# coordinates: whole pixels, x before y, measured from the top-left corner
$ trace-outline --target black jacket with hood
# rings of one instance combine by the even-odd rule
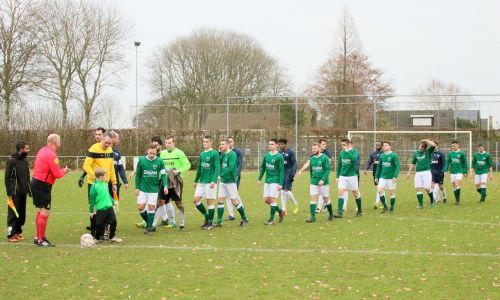
[[[5,175],[5,183],[7,194],[8,196],[21,195],[31,195],[30,184],[30,172],[27,160],[25,156],[18,153],[13,153],[9,159],[6,164]]]

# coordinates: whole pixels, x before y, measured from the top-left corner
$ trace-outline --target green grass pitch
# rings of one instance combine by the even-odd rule
[[[132,190],[123,193],[118,216],[118,235],[124,242],[116,246],[105,243],[93,248],[80,248],[79,239],[88,223],[86,189],[78,188],[76,184],[80,172],[73,172],[54,185],[52,215],[48,222],[47,237],[58,246],[47,250],[32,245],[34,209],[29,198],[24,242],[11,244],[4,238],[0,245],[0,299],[105,299],[128,298],[169,299],[308,299],[373,299],[500,299],[500,193],[498,173],[489,185],[487,202],[480,205],[470,177],[463,184],[461,206],[454,206],[451,185],[447,181],[448,203],[429,208],[427,195],[425,209],[418,210],[412,179],[408,180],[400,176],[397,193],[396,211],[392,214],[383,214],[373,208],[375,190],[370,175],[362,176],[363,218],[354,218],[355,201],[350,194],[348,211],[344,219],[327,222],[325,213],[320,214],[316,223],[308,224],[303,221],[308,217],[308,176],[303,176],[295,182],[293,191],[300,204],[300,211],[297,215],[289,214],[281,225],[263,226],[270,210],[262,202],[262,187],[256,186],[256,173],[245,172],[242,177],[241,193],[251,224],[241,229],[238,221],[224,222],[224,227],[206,231],[200,230],[202,217],[192,204],[192,171],[187,177],[184,197],[187,230],[161,228],[150,237],[133,224],[139,221]],[[332,173],[331,194],[336,195],[335,179]],[[5,186],[1,184],[0,193],[5,201]],[[1,214],[5,220],[7,206],[3,204]]]

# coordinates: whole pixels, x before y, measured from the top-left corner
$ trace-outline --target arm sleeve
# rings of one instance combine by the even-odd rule
[[[218,153],[213,155],[214,170],[213,179],[212,177],[212,182],[216,183],[217,181],[217,179],[220,173],[220,160],[219,155]]]
[[[110,179],[111,183],[115,185],[119,182],[117,180],[116,173],[114,164],[114,160],[111,159],[110,162],[111,166],[110,170],[111,168]]]
[[[298,163],[297,161],[295,152],[292,152],[292,175],[295,175],[297,171],[297,167]]]
[[[128,184],[128,181],[123,164],[121,164],[121,159],[120,161],[120,165],[119,163],[116,167],[118,168],[118,173],[124,184]]]
[[[264,156],[261,163],[259,170],[258,182],[259,181],[261,181],[265,171],[265,156]]]
[[[96,196],[95,185],[92,185],[92,186],[89,193],[89,212],[92,213],[93,213],[96,202]]]
[[[359,176],[359,174],[361,159],[359,153],[357,153],[356,164],[355,162],[356,170]]]
[[[198,159],[197,170],[196,175],[194,181],[196,183],[198,183],[198,181],[201,175],[201,154]]]
[[[441,155],[439,155],[439,163],[443,166],[441,172],[444,172],[444,168],[446,163],[445,160],[444,153]]]
[[[240,149],[237,154],[237,171],[238,176],[240,175],[243,167],[243,153]]]
[[[399,174],[400,170],[400,162],[398,156],[394,156],[394,165],[395,167],[394,178],[397,178]]]
[[[48,163],[49,165],[50,170],[55,178],[61,178],[65,175],[64,173],[59,166],[59,164],[55,162],[58,161],[56,156],[55,159],[50,159]]]
[[[282,183],[284,182],[284,160],[282,156],[280,155],[281,156],[281,160],[279,160],[279,182]],[[281,183],[280,185],[282,185]]]
[[[163,186],[164,187],[168,187],[167,177],[166,173],[166,169],[163,161],[161,159],[160,161],[160,175]]]
[[[87,156],[85,159],[83,166],[83,169],[85,173],[90,174],[94,174],[91,166],[92,166],[94,159],[91,157]]]
[[[181,161],[180,167],[178,171],[182,174],[184,174],[191,169],[191,165],[186,155],[182,152],[180,155],[180,163]]]
[[[365,170],[367,170],[372,166],[374,159],[373,161],[373,157],[374,156],[370,155],[366,163]]]
[[[135,189],[139,189],[139,188],[141,181],[142,175],[143,173],[141,164],[139,158],[139,161],[137,162],[135,178]]]
[[[338,179],[340,175],[341,165],[341,157],[340,152],[338,156],[338,161],[336,173],[336,178]]]
[[[415,154],[414,153],[412,160],[412,165],[416,165],[417,159]]]
[[[380,163],[380,159],[379,162],[376,167],[375,173],[375,177],[376,179],[380,179],[382,171],[382,164]]]
[[[13,164],[11,159],[9,159],[6,164],[6,167],[4,175],[5,177],[5,184],[6,188],[7,196],[12,196],[13,194],[13,189],[12,191],[13,185],[13,183],[12,185],[14,179],[13,176]]]
[[[450,167],[451,159],[449,153],[445,162],[444,169],[443,167],[443,172],[447,172],[449,167]]]
[[[325,159],[323,165],[324,163],[324,166],[325,170],[324,175],[322,179],[324,182],[327,182],[328,179],[330,174],[330,164],[329,159]]]
[[[468,169],[469,169],[466,155],[463,155],[462,166],[464,170],[464,174],[468,174]]]

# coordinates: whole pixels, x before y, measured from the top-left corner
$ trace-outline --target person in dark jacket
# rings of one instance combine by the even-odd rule
[[[17,242],[25,239],[22,235],[22,227],[25,223],[26,215],[26,208],[27,194],[31,197],[30,182],[30,172],[27,160],[26,158],[29,152],[29,147],[27,143],[23,142],[18,142],[16,145],[16,153],[12,154],[6,164],[5,175],[5,183],[7,195],[12,200],[13,208],[8,206],[7,220],[8,232],[8,238],[10,242]],[[16,209],[18,215],[17,217],[14,208]]]

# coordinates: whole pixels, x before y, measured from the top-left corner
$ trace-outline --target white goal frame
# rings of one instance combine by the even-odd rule
[[[353,133],[354,134],[360,133],[363,134],[369,133],[373,134],[374,138],[374,143],[377,139],[377,134],[414,134],[416,133],[429,134],[429,135],[438,133],[439,134],[455,134],[455,138],[456,138],[456,134],[468,134],[469,136],[469,149],[468,154],[469,158],[468,163],[470,167],[470,165],[472,161],[472,154],[473,156],[472,150],[473,146],[472,145],[472,131],[348,131],[348,138],[351,139]]]

